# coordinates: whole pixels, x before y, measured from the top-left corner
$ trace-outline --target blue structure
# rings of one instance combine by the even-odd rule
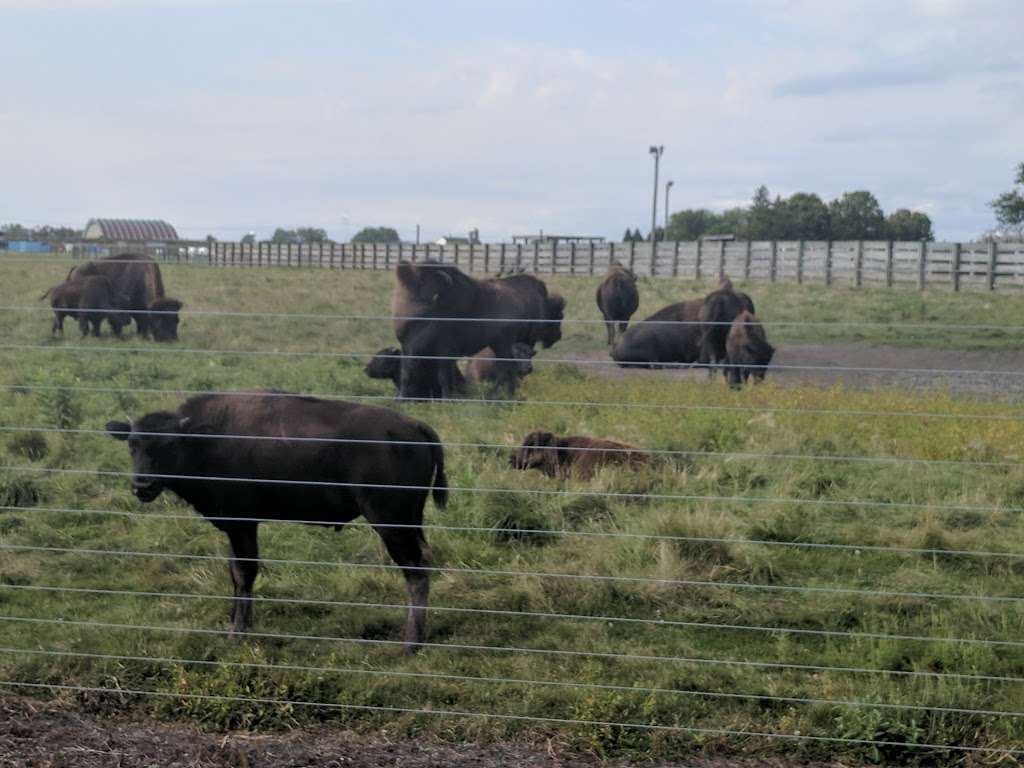
[[[47,243],[29,240],[12,240],[7,242],[7,251],[15,253],[48,253],[52,251],[52,245]]]

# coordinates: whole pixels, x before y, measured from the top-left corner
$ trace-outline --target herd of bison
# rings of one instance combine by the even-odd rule
[[[133,420],[108,422],[107,433],[128,444],[133,466],[130,490],[144,504],[169,489],[227,535],[231,550],[229,568],[234,587],[231,615],[232,633],[246,632],[252,621],[252,591],[259,565],[257,526],[264,520],[298,520],[338,528],[361,515],[374,527],[404,577],[409,598],[404,643],[408,653],[424,643],[431,554],[421,527],[428,494],[441,509],[449,497],[442,441],[429,425],[388,408],[270,392],[202,395],[190,398],[175,411],[156,411]],[[514,274],[478,281],[451,265],[401,262],[397,268],[391,310],[398,346],[379,351],[365,368],[368,376],[393,380],[400,398],[451,398],[470,384],[486,383],[511,394],[532,370],[531,359],[538,344],[547,349],[559,341],[566,301],[533,275]],[[640,304],[636,278],[628,269],[614,264],[598,288],[596,300],[606,324],[611,357],[621,367],[701,366],[721,369],[730,385],[740,386],[751,376],[761,380],[774,354],[749,298],[726,279],[705,298],[671,304],[629,329],[628,322]],[[116,336],[133,321],[139,334],[157,341],[176,341],[181,301],[166,297],[158,263],[144,255],[117,255],[75,266],[64,282],[47,290],[54,314],[53,334],[62,333],[65,316],[78,320],[82,334],[98,334],[105,319]],[[537,469],[552,477],[587,479],[603,464],[634,466],[647,461],[649,455],[635,445],[611,440],[535,431],[529,434],[509,462],[516,469]]]

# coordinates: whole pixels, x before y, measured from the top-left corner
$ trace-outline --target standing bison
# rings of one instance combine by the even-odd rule
[[[78,321],[82,336],[88,335],[91,327],[94,336],[99,337],[101,324],[104,319],[108,321],[115,336],[120,337],[122,328],[128,317],[118,309],[124,304],[124,298],[116,294],[110,281],[105,276],[90,276],[71,280],[48,289],[40,299],[50,296],[54,317],[51,335],[63,334],[64,319],[69,316]]]
[[[596,300],[606,325],[609,346],[614,346],[617,330],[620,335],[626,332],[629,320],[639,307],[639,296],[634,273],[621,265],[615,264],[609,270],[596,292]]]
[[[700,363],[715,366],[722,365],[726,360],[726,340],[732,323],[743,310],[755,314],[753,302],[747,294],[735,291],[730,279],[724,277],[718,288],[704,298],[703,305],[700,312]]]
[[[774,347],[767,341],[762,324],[753,313],[744,310],[736,318],[731,325],[726,342],[726,353],[727,361],[724,374],[731,386],[738,387],[753,375],[755,382],[764,380],[766,370],[772,359],[775,351]]]
[[[628,329],[618,340],[610,355],[622,367],[660,368],[668,364],[682,364],[691,365],[697,363],[700,356],[701,331],[700,324],[700,313],[705,303],[700,300],[692,300],[669,305]]]
[[[172,341],[178,338],[179,313],[182,305],[180,301],[166,297],[159,266],[153,259],[143,255],[124,254],[106,257],[82,265],[73,269],[68,276],[69,281],[90,276],[102,276],[109,279],[114,291],[125,299],[122,309],[127,310],[136,325],[137,333],[145,338],[150,336],[156,341]]]
[[[472,356],[489,346],[496,357],[496,382],[511,393],[515,390],[518,378],[512,345],[517,342],[550,346],[560,339],[564,300],[556,294],[549,295],[543,282],[529,275],[516,275],[506,278],[477,281],[453,266],[430,263],[416,264],[401,261],[396,270],[396,284],[392,297],[392,312],[395,331],[402,353],[399,393],[402,397],[431,397],[436,390],[444,398],[450,397],[455,388],[455,359]]]
[[[228,536],[230,544],[230,573],[234,586],[231,618],[233,634],[246,631],[252,623],[252,589],[259,567],[258,526],[260,520],[301,520],[338,529],[361,514],[376,529],[392,559],[401,567],[409,596],[404,648],[413,652],[424,640],[431,554],[421,528],[428,492],[440,508],[446,506],[447,494],[443,449],[433,428],[385,408],[270,393],[261,394],[207,395],[190,398],[176,411],[154,411],[133,422],[109,422],[105,428],[114,438],[128,442],[133,462],[132,492],[143,503],[153,502],[165,488],[177,494]]]

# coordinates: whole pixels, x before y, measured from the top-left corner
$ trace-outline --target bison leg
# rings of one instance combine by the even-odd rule
[[[429,573],[426,569],[431,561],[430,550],[420,530],[408,529],[383,528],[378,531],[391,557],[401,568],[405,580],[408,599],[408,613],[404,631],[405,653],[411,654],[419,650],[425,638],[426,614],[429,591]]]
[[[60,335],[63,336],[64,331],[63,326],[65,315],[63,312],[54,312],[54,319],[51,331],[52,336]]]
[[[619,335],[624,335],[628,327],[628,319],[624,320],[618,322],[618,331]]]
[[[231,635],[245,632],[252,625],[252,588],[259,570],[258,533],[258,525],[254,523],[234,525],[226,530],[231,548],[230,573],[234,587],[234,595],[231,612]]]
[[[606,318],[605,322],[607,331],[608,346],[613,346],[615,338],[615,322],[612,320]]]

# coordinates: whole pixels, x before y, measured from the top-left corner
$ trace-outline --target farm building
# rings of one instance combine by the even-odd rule
[[[136,219],[114,219],[97,218],[89,220],[84,231],[83,239],[113,242],[162,242],[175,241],[179,239],[176,231],[172,225],[162,220]]]

